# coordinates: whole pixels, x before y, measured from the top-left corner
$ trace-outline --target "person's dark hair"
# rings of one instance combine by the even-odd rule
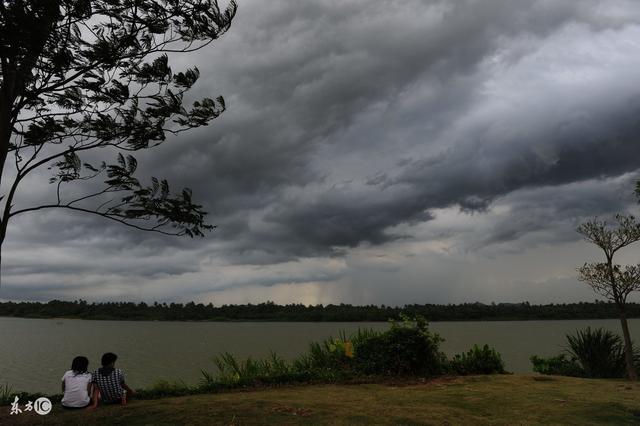
[[[103,355],[101,359],[101,363],[103,367],[104,367],[116,361],[117,359],[117,355],[111,352],[103,354]]]
[[[83,356],[78,356],[74,358],[72,362],[71,369],[74,373],[79,374],[86,373],[88,368],[89,362],[87,358]]]

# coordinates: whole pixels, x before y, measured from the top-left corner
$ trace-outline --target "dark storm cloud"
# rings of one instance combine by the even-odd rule
[[[486,101],[479,90],[492,76],[480,66],[491,56],[500,53],[509,67],[571,25],[582,25],[584,29],[566,37],[590,36],[636,24],[637,15],[596,14],[597,3],[567,5],[556,2],[439,2],[403,4],[382,2],[369,6],[327,3],[286,5],[275,2],[269,19],[262,21],[257,14],[246,17],[252,33],[239,33],[213,57],[230,61],[229,70],[217,76],[228,86],[240,88],[236,100],[246,117],[233,116],[233,129],[223,122],[211,132],[221,139],[210,146],[212,176],[223,185],[211,210],[222,213],[220,236],[233,240],[228,247],[237,254],[253,248],[299,256],[327,253],[338,247],[352,247],[364,242],[379,244],[398,237],[386,229],[402,223],[429,219],[428,209],[457,205],[466,210],[486,209],[492,199],[519,189],[544,185],[554,185],[619,174],[637,169],[640,100],[631,80],[623,99],[615,99],[620,93],[579,93],[584,87],[565,87],[557,96],[575,96],[577,103],[565,102],[552,118],[543,109],[554,102],[554,86],[547,81],[531,84],[520,95],[514,86],[511,95],[521,103],[520,111],[497,112],[472,128],[445,136],[436,135],[463,115],[471,114]],[[319,144],[347,144],[334,150],[338,153],[359,150],[365,159],[377,156],[380,147],[393,141],[360,131],[361,138],[341,139],[343,133],[356,124],[363,111],[377,103],[400,103],[407,92],[426,82],[434,94],[396,122],[384,137],[433,120],[436,129],[431,134],[411,135],[414,139],[398,148],[410,158],[388,175],[379,170],[368,170],[375,178],[359,177],[375,189],[363,190],[355,183],[336,191],[331,171],[337,158],[314,159]],[[444,151],[432,157],[411,158],[412,144],[441,145]],[[241,211],[265,211],[261,218],[268,229],[253,229]],[[524,135],[510,129],[501,134],[494,130],[500,121],[513,128],[539,126]],[[528,41],[523,48],[514,48],[510,42],[521,37]],[[303,187],[294,197],[285,195],[286,187]],[[532,63],[543,72],[547,63]],[[229,149],[236,160],[227,165]],[[577,65],[567,62],[558,65],[569,69]],[[326,184],[324,189],[311,186],[313,182]],[[223,231],[227,219],[233,232]],[[264,131],[270,123],[279,130]],[[560,35],[557,43],[571,43]]]
[[[507,146],[502,143],[495,145],[493,140],[487,140],[477,133],[471,145],[463,144],[437,157],[412,162],[406,166],[392,182],[385,182],[387,191],[395,186],[407,185],[420,191],[425,203],[422,208],[442,207],[457,203],[468,209],[473,208],[475,203],[481,209],[487,208],[483,200],[490,200],[515,190],[538,186],[559,185],[594,178],[607,178],[636,170],[640,165],[640,144],[638,140],[640,133],[640,102],[635,109],[619,111],[616,117],[606,118],[596,123],[590,123],[587,129],[578,128],[573,132],[564,135],[551,132],[537,140],[521,139]],[[545,144],[552,152],[552,159],[546,158],[535,151]]]
[[[300,239],[298,250],[305,248],[315,251],[322,251],[336,247],[354,247],[364,241],[374,244],[380,244],[400,236],[387,235],[385,231],[388,227],[401,223],[414,223],[426,221],[432,218],[430,213],[424,210],[418,194],[407,194],[402,192],[372,193],[363,195],[353,194],[348,191],[333,190],[324,193],[311,203],[289,204],[277,207],[265,216],[266,223],[273,223],[282,228],[280,232],[290,238]]]
[[[175,190],[189,185],[218,228],[206,240],[179,240],[138,233],[95,219],[64,215],[30,215],[15,223],[7,247],[21,253],[31,247],[58,247],[70,260],[58,264],[21,259],[6,263],[6,281],[30,274],[75,272],[120,276],[180,275],[200,271],[203,259],[220,258],[231,264],[267,265],[315,256],[340,256],[361,244],[382,245],[411,237],[410,227],[434,220],[433,210],[454,207],[470,214],[491,216],[495,203],[508,203],[512,213],[506,226],[485,222],[467,246],[476,248],[518,240],[547,226],[565,226],[583,218],[629,207],[630,196],[612,204],[605,195],[612,179],[640,168],[640,80],[636,73],[640,62],[640,6],[630,1],[584,2],[471,0],[461,1],[317,1],[311,2],[243,0],[232,30],[209,48],[196,54],[171,57],[174,70],[197,64],[202,76],[190,97],[225,95],[229,110],[209,126],[173,138],[151,152],[140,154],[140,174],[169,178]],[[23,203],[38,202],[47,193],[29,181],[31,190],[21,198]],[[101,267],[82,258],[89,255],[110,258]],[[253,279],[257,285],[273,285],[276,281]],[[317,272],[309,280],[323,281]],[[302,273],[290,279],[304,282]],[[137,261],[118,261],[127,256]]]
[[[613,180],[595,180],[569,184],[548,186],[516,192],[496,202],[509,207],[508,212],[496,216],[492,222],[484,226],[483,232],[466,241],[467,250],[474,251],[488,246],[505,245],[507,250],[517,252],[526,247],[531,247],[543,244],[557,244],[570,242],[580,238],[576,231],[577,226],[584,220],[594,218],[609,219],[617,213],[626,213],[633,200],[632,188],[640,176],[638,173],[629,173]]]

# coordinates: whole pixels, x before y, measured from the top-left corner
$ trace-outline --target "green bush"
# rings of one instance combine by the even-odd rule
[[[533,371],[536,372],[547,375],[557,375],[575,377],[584,377],[585,375],[584,371],[575,357],[568,358],[566,354],[561,354],[557,356],[547,358],[539,357],[534,355],[530,359],[533,365]]]
[[[358,341],[355,347],[354,366],[357,372],[372,375],[417,375],[426,376],[442,374],[446,359],[443,353],[439,351],[439,345],[443,340],[438,334],[429,332],[427,323],[423,318],[419,318],[414,321],[404,318],[402,322],[393,322],[391,328],[386,332],[369,336]]]
[[[479,374],[501,374],[505,373],[504,364],[500,354],[492,348],[485,344],[482,348],[475,345],[469,351],[455,355],[449,363],[449,371],[454,374],[462,375]]]

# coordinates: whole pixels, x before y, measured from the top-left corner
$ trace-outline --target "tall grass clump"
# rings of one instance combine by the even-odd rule
[[[13,387],[7,383],[0,385],[0,405],[9,405],[13,400],[14,396]]]
[[[254,359],[250,357],[243,360],[240,360],[230,353],[223,353],[213,359],[218,371],[216,375],[205,371],[202,371],[201,387],[209,389],[228,388],[243,386],[247,386],[266,385],[288,383],[300,381],[304,381],[305,375],[296,370],[292,364],[272,352],[267,359]]]
[[[568,352],[578,361],[582,368],[586,377],[597,378],[607,378],[624,377],[625,373],[625,367],[624,344],[620,336],[610,331],[601,328],[595,329],[588,327],[584,330],[579,330],[573,335],[566,335],[569,347]]]
[[[255,360],[250,357],[244,360],[239,360],[230,353],[223,353],[213,360],[219,372],[218,377],[220,381],[227,383],[237,383],[235,382],[246,383],[251,382],[257,379],[268,381],[287,374],[290,370],[288,363],[282,359],[278,357],[275,353],[271,353],[269,358],[261,360]]]
[[[568,346],[564,354],[548,358],[533,356],[531,358],[534,370],[543,374],[551,374],[595,378],[621,378],[626,376],[626,368],[624,349],[624,342],[620,336],[608,330],[601,328],[594,329],[588,327],[583,330],[577,330],[575,334],[566,336]],[[640,366],[640,352],[634,349],[634,361],[636,366]]]
[[[343,341],[328,339],[324,341],[311,343],[308,352],[300,356],[292,362],[294,371],[299,372],[301,376],[305,376],[310,380],[335,381],[345,377],[351,369],[351,361],[349,357],[350,349],[345,351]]]

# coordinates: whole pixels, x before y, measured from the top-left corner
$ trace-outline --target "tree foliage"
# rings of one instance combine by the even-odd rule
[[[578,269],[579,279],[592,287],[595,292],[617,303],[625,303],[629,294],[634,291],[640,290],[640,265],[627,265],[623,266],[613,263],[613,257],[621,249],[635,242],[640,241],[640,225],[633,216],[616,215],[617,225],[611,226],[607,222],[594,219],[580,225],[577,230],[585,239],[595,244],[602,249],[605,255],[606,262],[586,263]]]
[[[200,73],[196,67],[175,73],[169,65],[169,54],[195,51],[217,39],[229,29],[236,10],[236,3],[231,1],[222,9],[215,0],[14,0],[0,2],[0,200],[5,204],[0,213],[0,244],[5,236],[9,220],[18,214],[41,209],[60,208],[94,214],[141,229],[177,235],[200,236],[212,227],[205,223],[205,213],[200,205],[193,202],[190,189],[172,193],[166,180],[153,177],[147,185],[133,176],[138,163],[131,153],[157,146],[173,135],[207,124],[225,110],[224,98],[198,100],[189,106],[184,103],[185,94],[197,81]],[[51,169],[50,183],[55,186],[55,201],[39,205],[14,207],[16,193],[27,176],[43,166]],[[84,195],[65,196],[66,185],[101,178],[102,187],[91,184]],[[113,163],[84,161],[83,157],[97,158],[95,152],[102,149],[102,157],[114,155]]]
[[[582,267],[578,268],[579,275],[579,279],[590,285],[595,292],[610,300],[614,300],[619,299],[625,302],[631,292],[640,290],[640,265],[612,265],[611,270],[606,263],[585,263]]]
[[[616,252],[629,245],[640,240],[640,223],[637,222],[634,216],[617,214],[615,217],[617,224],[612,226],[605,221],[594,219],[579,225],[577,231],[588,241],[592,242],[603,250],[608,260],[613,257]]]

